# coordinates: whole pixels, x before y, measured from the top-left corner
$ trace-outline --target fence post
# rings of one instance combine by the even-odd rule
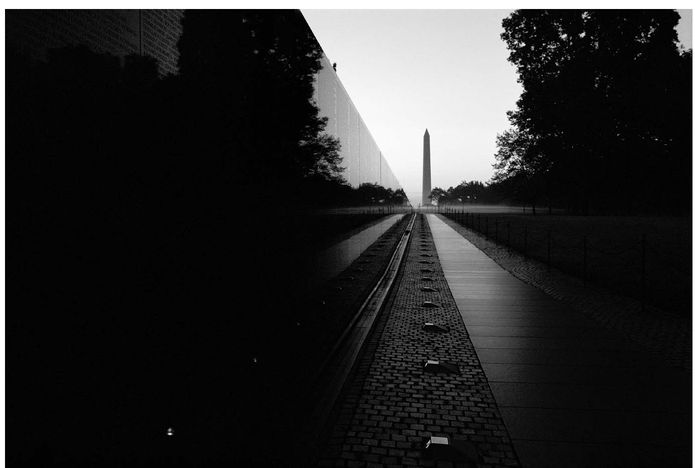
[[[489,237],[489,216],[486,216],[485,218],[486,222],[486,226],[485,235],[487,237]]]
[[[508,220],[507,225],[507,247],[510,248],[511,248],[510,235],[510,223]]]
[[[495,241],[497,242],[499,238],[498,235],[498,218],[495,218]]]
[[[547,259],[548,267],[550,267],[551,263],[551,230],[547,230]]]

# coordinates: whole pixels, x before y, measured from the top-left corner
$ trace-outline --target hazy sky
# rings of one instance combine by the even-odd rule
[[[489,180],[493,172],[496,135],[510,127],[505,112],[513,109],[521,91],[514,67],[507,61],[508,51],[500,37],[502,20],[511,10],[301,10],[331,62],[337,62],[338,75],[377,143],[413,204],[420,203],[422,187],[422,142],[425,129],[429,129],[431,143],[432,187],[448,188],[466,180]],[[686,28],[690,29],[691,15],[689,10]],[[685,46],[692,47],[689,39]]]

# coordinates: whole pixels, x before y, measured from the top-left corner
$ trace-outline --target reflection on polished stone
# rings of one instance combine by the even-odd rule
[[[317,285],[330,279],[333,278],[346,269],[363,252],[399,220],[403,217],[403,214],[396,214],[385,218],[384,220],[363,230],[347,239],[332,246],[318,253],[314,260],[314,266],[309,283],[313,285]]]

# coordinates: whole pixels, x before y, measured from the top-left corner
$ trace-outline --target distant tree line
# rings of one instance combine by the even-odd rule
[[[508,195],[531,205],[539,203],[562,207],[577,213],[683,213],[691,211],[691,138],[692,124],[691,73],[692,51],[678,50],[676,29],[679,13],[669,10],[518,10],[504,20],[502,37],[510,51],[509,61],[516,66],[523,91],[515,110],[508,113],[512,128],[498,136],[494,182],[503,183]]]
[[[430,200],[439,205],[483,204],[497,204],[511,201],[504,188],[503,184],[491,181],[487,182],[475,181],[466,182],[465,180],[455,187],[450,187],[446,190],[436,187],[431,190]]]
[[[408,199],[403,189],[395,189],[387,188],[375,183],[362,183],[357,188],[353,188],[345,184],[341,185],[338,192],[336,189],[336,197],[332,202],[337,206],[386,205],[404,205],[408,203]]]
[[[329,179],[322,177],[306,177],[298,190],[298,196],[302,201],[302,205],[309,208],[330,207],[351,207],[374,205],[392,205],[397,206],[408,205],[409,201],[403,189],[396,189],[386,188],[376,183],[364,183],[355,188],[343,180]]]

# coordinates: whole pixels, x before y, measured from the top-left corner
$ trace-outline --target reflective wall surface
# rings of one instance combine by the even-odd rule
[[[94,51],[111,53],[120,56],[131,54],[149,55],[157,59],[161,74],[172,74],[177,72],[178,51],[177,43],[182,31],[181,20],[184,10],[35,10],[33,11],[14,11],[6,16],[7,38],[8,45],[34,58],[44,60],[48,49],[69,45],[84,44]]]
[[[375,141],[350,98],[327,57],[323,56],[323,69],[317,75],[315,85],[315,98],[322,116],[329,118],[326,132],[340,139],[344,170],[343,175],[347,182],[354,187],[364,183],[375,183],[387,188],[395,190],[401,187]]]
[[[176,74],[178,57],[177,42],[182,32],[181,21],[183,10],[39,10],[35,11],[16,11],[6,17],[8,45],[34,58],[45,59],[47,49],[83,43],[96,52],[107,52],[120,56],[131,54],[149,55],[157,59],[161,74]],[[323,67],[316,77],[314,95],[322,116],[329,117],[326,132],[340,139],[344,171],[343,176],[351,186],[356,187],[364,183],[372,183],[395,190],[401,187],[371,134],[351,100],[327,57],[323,56]]]
[[[314,91],[303,85],[313,80],[315,62],[297,78],[282,65],[286,55],[271,53],[253,59],[265,44],[304,44],[288,55],[292,59],[317,51],[299,11],[231,13],[191,10],[185,13],[189,46],[177,51],[180,12],[137,10],[29,10],[8,12],[6,73],[7,163],[13,200],[7,234],[14,306],[8,308],[8,373],[14,397],[6,421],[12,435],[7,466],[200,466],[223,464],[233,466],[313,466],[318,450],[305,437],[315,423],[312,405],[323,400],[318,378],[390,262],[408,227],[410,207],[401,195],[392,193],[400,186],[326,58]],[[291,164],[283,165],[283,144],[291,144],[287,121],[314,122],[315,110],[304,105],[314,96],[328,118],[327,131],[342,141],[347,184],[307,176]],[[176,70],[177,58],[213,65],[188,68],[186,79],[163,75]],[[115,59],[138,53],[159,59],[159,73],[143,61]],[[247,38],[227,53],[211,48],[231,39]],[[288,86],[301,83],[301,100],[286,99]],[[205,99],[199,99],[204,85],[211,89]],[[248,124],[239,129],[235,123],[246,117]],[[253,105],[233,106],[244,98]],[[230,149],[230,140],[244,143]]]
[[[381,221],[358,232],[347,239],[334,244],[327,248],[319,252],[313,260],[314,267],[309,282],[310,285],[319,284],[329,279],[333,278],[343,271],[383,234],[405,215],[401,213],[386,217]]]

